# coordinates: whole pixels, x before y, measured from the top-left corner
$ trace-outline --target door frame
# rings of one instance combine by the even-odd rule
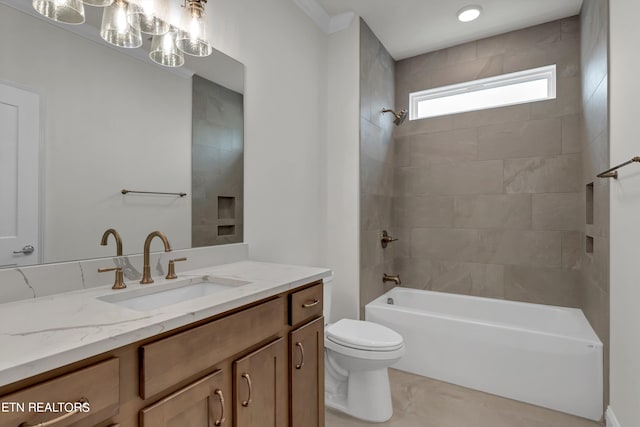
[[[29,86],[9,80],[0,79],[0,85],[4,85],[32,93],[38,97],[39,105],[38,154],[37,164],[38,176],[37,180],[38,184],[38,192],[37,203],[38,213],[37,220],[38,224],[37,243],[39,249],[37,258],[35,263],[28,265],[42,264],[44,259],[44,249],[45,235],[44,226],[46,215],[46,201],[45,197],[46,191],[46,159],[45,144],[46,134],[45,95],[39,90]]]

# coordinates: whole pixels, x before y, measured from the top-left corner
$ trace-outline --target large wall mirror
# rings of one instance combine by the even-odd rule
[[[115,228],[122,235],[124,254],[142,253],[145,236],[154,229],[164,231],[175,249],[239,242],[243,239],[243,133],[244,65],[217,51],[205,58],[186,57],[184,66],[176,69],[163,67],[148,59],[150,38],[145,36],[145,46],[134,50],[111,47],[99,38],[102,8],[85,7],[86,23],[74,26],[55,23],[40,16],[32,9],[30,0],[0,0],[0,200],[0,267],[58,262],[116,255],[115,243],[110,239],[107,246],[100,246],[101,235],[109,228]],[[39,195],[24,194],[22,185],[30,176],[39,182]],[[26,150],[22,138],[30,135],[40,141],[37,150]],[[184,197],[177,195],[122,193],[123,189],[145,192],[186,193]],[[37,235],[33,242],[16,238],[35,230]],[[33,254],[14,253],[29,245],[36,247]],[[151,250],[161,250],[157,240]]]

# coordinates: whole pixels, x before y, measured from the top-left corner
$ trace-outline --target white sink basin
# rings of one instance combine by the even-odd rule
[[[223,291],[251,283],[238,280],[206,276],[202,278],[160,285],[150,285],[143,289],[121,292],[114,294],[98,297],[98,299],[107,302],[123,307],[139,311],[147,311],[214,294]]]

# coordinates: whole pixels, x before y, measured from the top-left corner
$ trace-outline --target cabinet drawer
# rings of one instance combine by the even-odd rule
[[[158,393],[186,379],[214,366],[221,361],[279,333],[285,325],[286,308],[284,298],[278,298],[222,318],[206,324],[141,347],[141,361],[140,396],[145,399]]]
[[[29,426],[57,419],[61,420],[53,425],[78,427],[93,426],[116,415],[119,410],[119,361],[116,357],[106,361],[24,389],[0,398],[0,402],[24,405],[24,413],[21,407],[14,406],[12,411],[2,413],[0,421],[0,427],[15,427],[24,424]],[[40,402],[60,405],[60,402],[73,404],[81,401],[85,399],[88,404],[78,406],[80,411],[63,419],[62,417],[72,411],[71,407],[60,410],[64,412],[54,412],[47,410],[54,408],[40,408],[29,406]],[[46,412],[36,412],[40,409],[44,409]]]
[[[297,325],[310,319],[322,316],[323,312],[323,287],[322,283],[318,283],[318,284],[308,288],[293,293],[289,296],[290,300],[289,315],[289,324],[292,326]]]

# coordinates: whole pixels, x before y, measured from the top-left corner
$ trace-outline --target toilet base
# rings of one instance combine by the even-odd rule
[[[384,422],[389,420],[393,413],[388,373],[387,368],[374,370],[354,372],[350,372],[346,379],[347,385],[347,391],[346,395],[342,393],[325,393],[325,402],[326,406],[362,420],[372,422]]]

